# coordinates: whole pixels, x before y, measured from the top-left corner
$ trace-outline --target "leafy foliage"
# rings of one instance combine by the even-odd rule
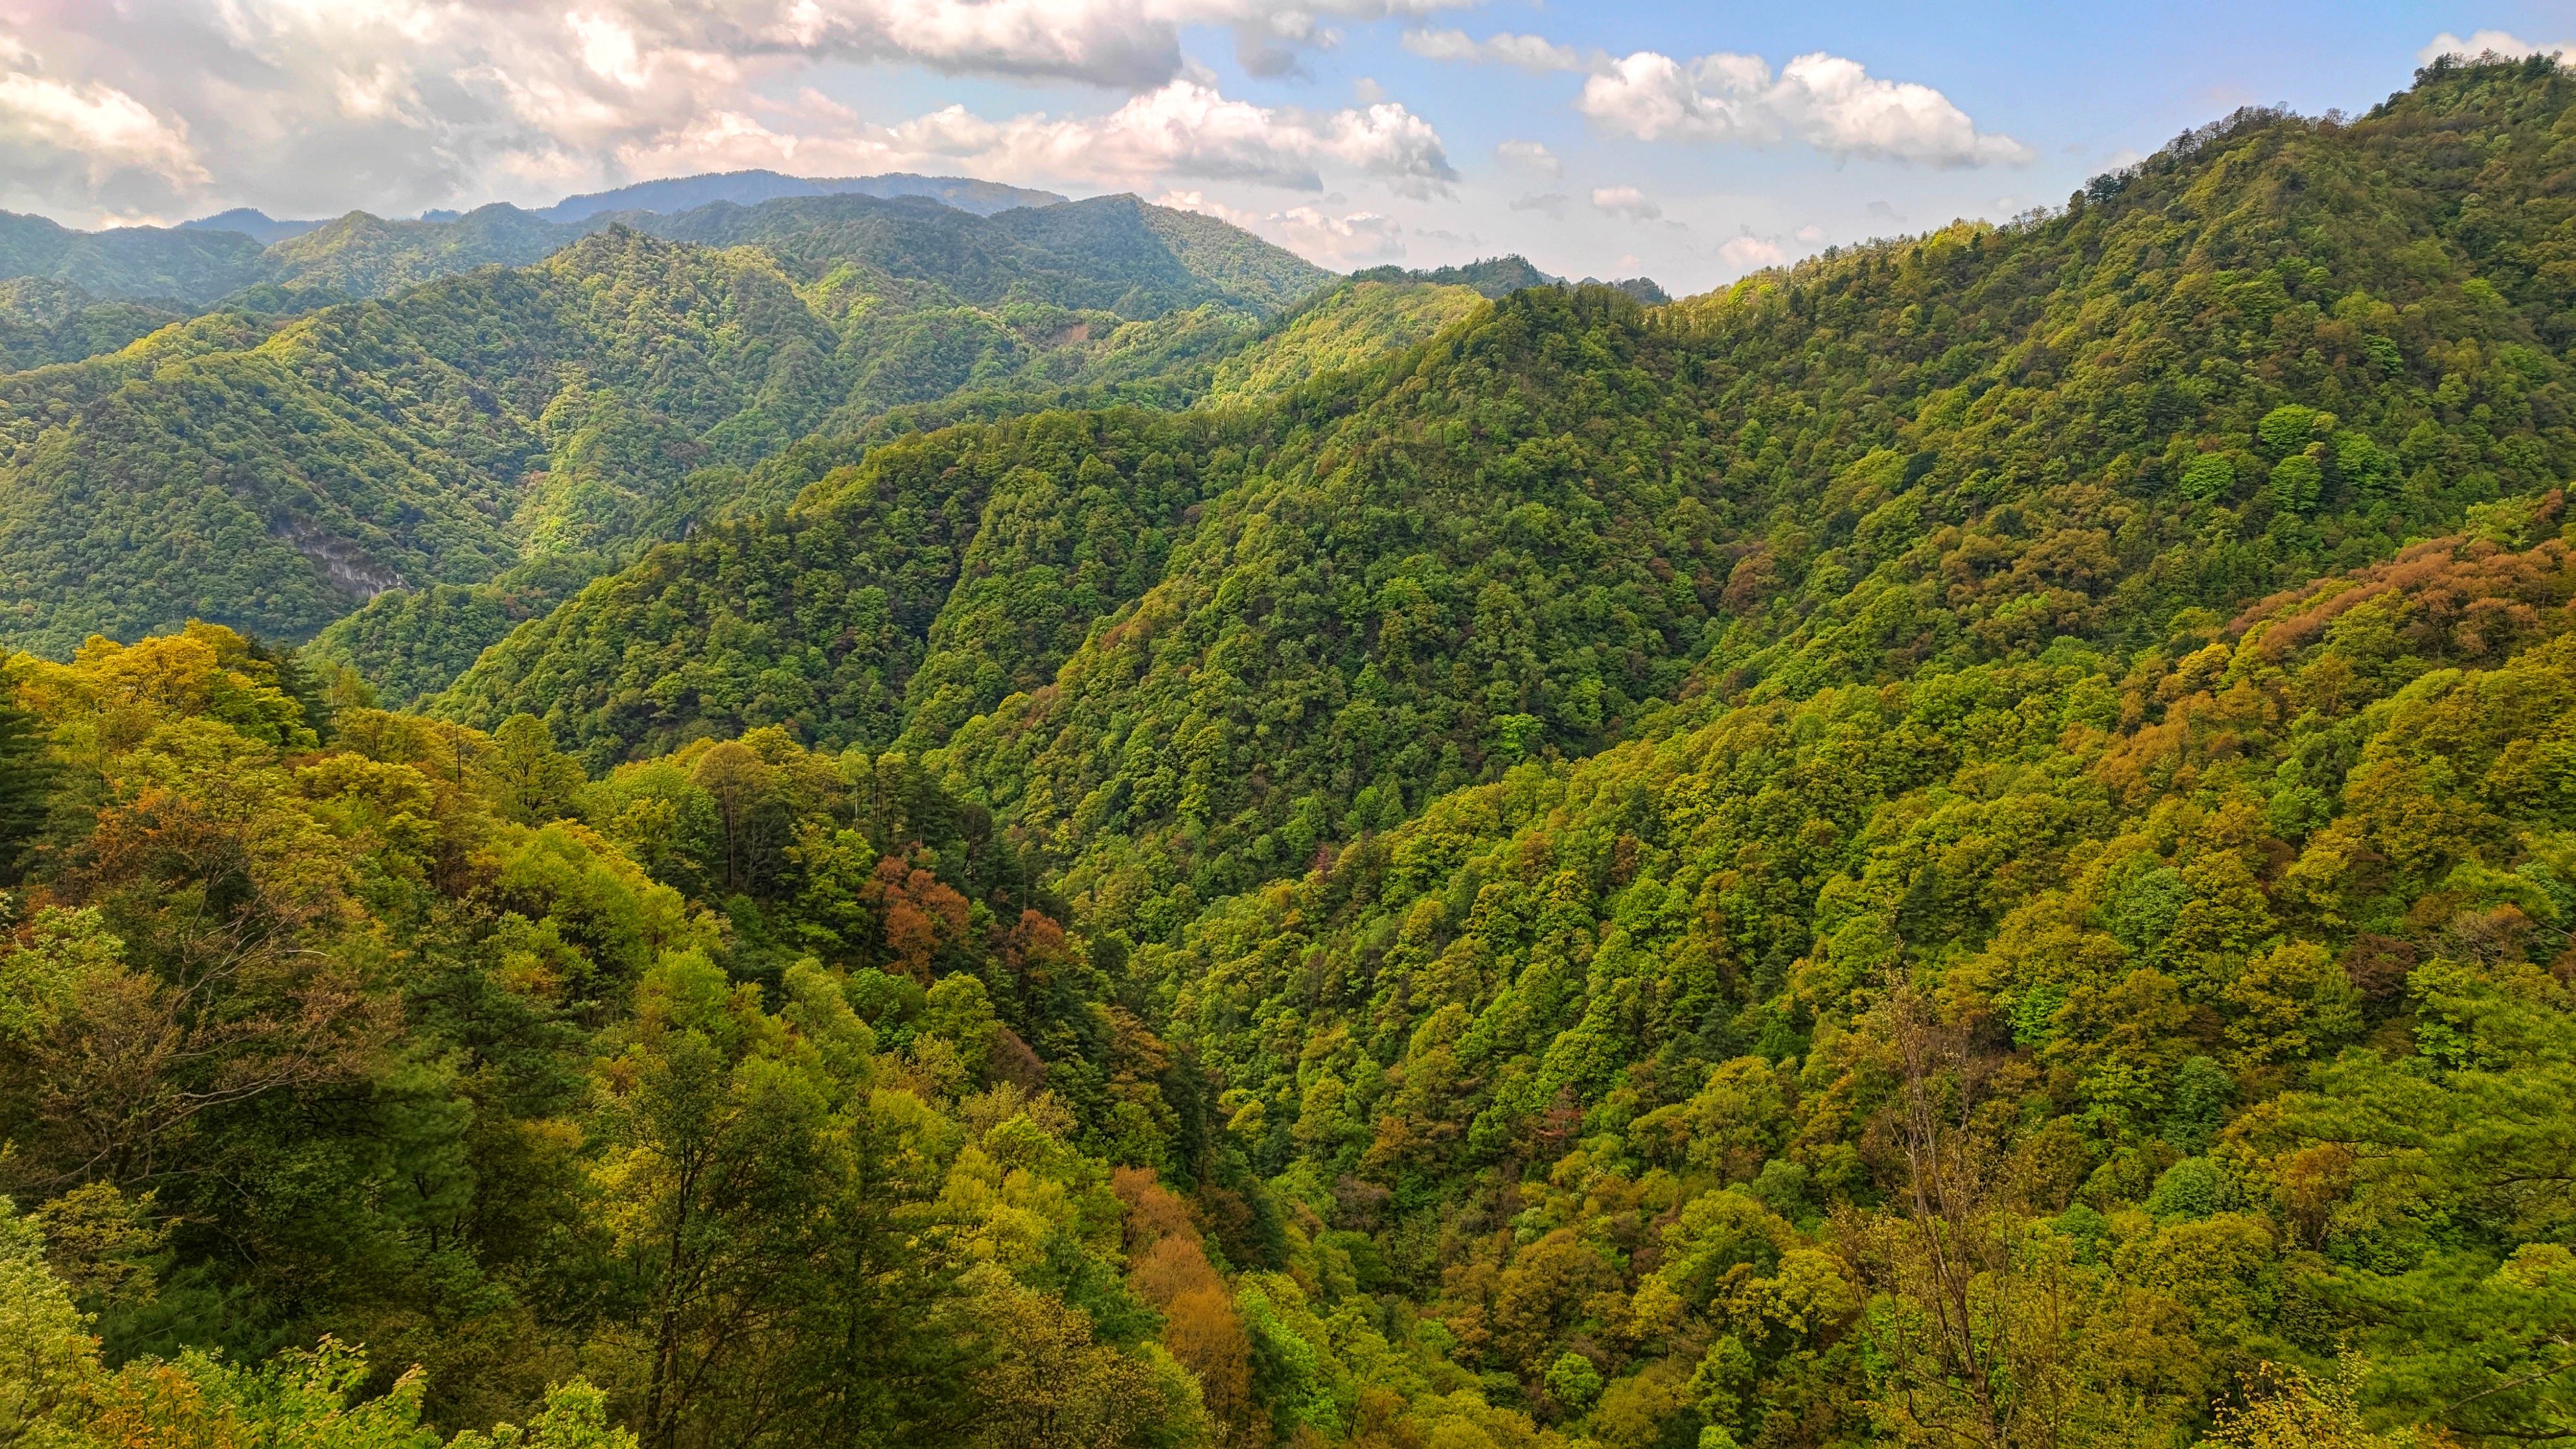
[[[315,1442],[563,1443],[1526,1446],[2504,1445],[2576,1433],[2566,1098],[2576,1089],[2576,527],[2568,518],[2562,169],[2576,82],[2547,60],[2442,64],[2359,121],[2241,113],[2025,222],[1871,246],[1653,311],[1617,288],[1522,288],[1491,304],[1368,282],[1202,352],[1169,312],[1172,370],[1089,378],[1195,397],[1217,376],[1278,380],[1225,407],[1024,410],[1051,382],[1019,372],[674,481],[652,508],[742,503],[522,625],[418,715],[364,708],[356,682],[212,624],[8,664],[19,721],[6,801],[25,872],[0,945],[0,1182],[33,1208],[0,1224],[0,1432],[122,1442],[305,1432]],[[618,232],[593,243],[784,290],[827,335],[931,287],[883,260],[982,243],[950,223],[852,206],[808,255],[702,253]],[[677,372],[544,410],[576,435],[610,403],[720,430],[738,395]],[[123,364],[174,367],[315,329],[225,316],[165,329]],[[1002,266],[920,332],[1091,304],[1012,294]],[[1425,295],[1462,314],[1391,356],[1340,340],[1416,327]]]
[[[685,740],[784,723],[821,742],[921,747],[1015,691],[1039,686],[1081,642],[1092,620],[1140,593],[1160,570],[1168,539],[1203,494],[1223,488],[1226,476],[1193,461],[1224,435],[1218,425],[1145,413],[1046,414],[1013,423],[911,435],[867,450],[861,463],[833,466],[831,449],[799,450],[790,461],[821,474],[786,516],[719,525],[667,546],[494,647],[435,704],[436,713],[475,723],[538,710],[595,764],[662,752]]]
[[[312,231],[272,244],[264,254],[272,282],[299,289],[315,289],[356,297],[386,297],[428,281],[489,265],[522,266],[538,261],[576,240],[583,229],[548,222],[510,205],[495,202],[450,221],[387,221],[355,211]]]
[[[1219,362],[1204,401],[1211,406],[1247,402],[1289,390],[1320,376],[1373,363],[1388,353],[1406,350],[1473,313],[1480,300],[1472,288],[1450,285],[1357,281],[1314,297],[1274,324],[1275,335]]]
[[[119,349],[181,318],[179,313],[154,305],[124,301],[97,301],[75,284],[30,277],[0,282],[0,371],[15,371],[77,361]]]
[[[510,625],[712,509],[732,505],[739,473],[826,421],[960,390],[1137,376],[1246,336],[1248,298],[1193,273],[1160,241],[1135,203],[1087,207],[1045,223],[970,216],[929,202],[813,198],[652,220],[665,230],[763,242],[769,252],[665,244],[616,225],[521,271],[448,278],[386,302],[336,306],[282,325],[237,313],[204,318],[138,352],[0,384],[15,518],[0,520],[0,573],[19,610],[15,641],[59,654],[93,631],[126,636],[201,616],[301,639],[357,605],[395,594],[324,646],[323,657],[378,676],[400,701],[445,684]],[[493,207],[452,223],[381,223],[357,216],[279,245],[306,277],[356,292],[391,287],[471,259],[522,260],[574,233]],[[1070,309],[1059,300],[1127,307],[1145,321]],[[1290,273],[1245,263],[1258,291]]]

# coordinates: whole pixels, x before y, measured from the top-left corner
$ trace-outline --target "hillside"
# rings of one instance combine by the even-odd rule
[[[496,207],[453,223],[382,223],[356,215],[269,250],[298,285],[400,293],[381,302],[333,306],[282,326],[233,312],[206,317],[130,353],[0,380],[0,424],[13,449],[0,471],[0,586],[15,621],[0,637],[60,655],[94,631],[125,638],[201,616],[296,640],[375,600],[316,656],[374,674],[400,700],[442,686],[506,629],[702,514],[786,501],[749,469],[801,435],[964,391],[1002,392],[1157,376],[1242,340],[1287,281],[1322,274],[1247,237],[1234,255],[1201,240],[1204,276],[1165,245],[1150,210],[1125,201],[978,218],[922,200],[796,199],[671,217],[667,228],[730,247],[657,241],[619,226],[555,251],[569,231]],[[145,319],[64,313],[28,334],[39,361],[90,353],[90,333],[121,343]],[[512,248],[552,254],[532,267],[402,285]],[[1057,212],[1066,220],[1034,228],[1013,219]],[[490,585],[479,598],[440,591]]]
[[[2470,506],[2546,488],[2576,463],[2554,333],[2570,301],[2556,276],[2447,196],[2541,193],[2549,148],[2532,144],[2463,174],[2448,137],[2403,109],[2345,128],[2253,113],[2192,137],[2043,224],[1961,229],[1756,278],[1722,295],[1649,312],[1608,291],[1523,291],[1409,356],[1298,393],[1249,426],[1265,441],[1243,487],[1206,498],[1159,581],[1127,611],[1109,614],[1048,688],[1006,701],[952,742],[945,767],[1008,818],[1067,852],[1070,877],[1163,924],[1304,861],[1318,840],[1404,819],[1437,795],[1532,758],[1593,753],[1689,693],[1808,692],[1828,680],[1875,681],[2041,652],[2061,638],[2123,653],[2154,646],[2182,612],[2217,612],[2457,525]],[[480,720],[532,709],[605,763],[646,736],[600,729],[550,688],[520,692],[487,675],[464,688]],[[2394,224],[2339,242],[2320,233],[2322,218],[2367,204]],[[884,726],[815,719],[830,738],[892,743]]]
[[[548,256],[585,234],[581,228],[553,224],[507,204],[492,204],[447,222],[388,222],[359,211],[275,242],[263,253],[269,281],[295,288],[320,289],[356,297],[388,297],[436,278],[470,271],[485,265],[526,266]]]
[[[655,558],[508,640],[433,708],[470,723],[537,713],[597,768],[775,722],[813,740],[917,757],[1042,855],[1095,959],[1123,963],[1120,1006],[1204,1064],[1247,1165],[1306,1220],[1319,1275],[1440,1322],[1436,1351],[1542,1417],[1653,1442],[1661,1424],[1849,1442],[1883,1422],[1882,1373],[1945,1413],[1951,1346],[1867,1326],[1866,1295],[1926,1291],[1890,1196],[1936,1147],[1988,1164],[1931,1205],[1995,1263],[2049,1225],[2082,1273],[2049,1290],[2082,1327],[2054,1369],[2080,1444],[2119,1414],[2194,1433],[2230,1374],[2258,1357],[2326,1356],[2347,1329],[2399,1364],[2372,1402],[2419,1417],[2480,1391],[2514,1403],[2449,1420],[2470,1436],[2554,1421],[2556,1399],[2420,1344],[2427,1333],[2524,1363],[2488,1326],[2503,1300],[2438,1298],[2542,1231],[2472,1172],[2438,1189],[2475,1241],[2405,1246],[2286,1196],[2405,1099],[2420,1011],[2524,1033],[2556,989],[2515,963],[2552,957],[2564,813],[2540,761],[2554,748],[2570,588],[2556,483],[2576,464],[2563,348],[2576,317],[2556,256],[2559,127],[2576,134],[2576,82],[2543,68],[2434,70],[2418,90],[2349,123],[2249,112],[2192,134],[2043,219],[1852,250],[1652,311],[1609,289],[1519,290],[1416,346],[1228,413],[1224,438],[1178,448],[1109,413],[956,428],[824,476],[793,513]],[[2502,1079],[2462,1075],[2420,1106],[2440,1123],[2487,1100],[2510,1152],[2546,1152],[2546,1110],[2488,1099]],[[1794,1261],[1818,1316],[1713,1359],[1741,1292],[1787,1292]],[[2354,1165],[2317,1192],[2395,1213],[2417,1188]],[[1994,1108],[1947,1129],[1907,1104],[1907,1091],[1993,1093]],[[1316,1342],[1316,1387],[1411,1381]],[[1166,560],[1140,592],[1099,548],[1126,537]],[[2498,1049],[2522,1071],[2564,1071],[2555,1036]],[[1224,464],[1146,492],[1153,454]],[[2221,1310],[2208,1295],[2251,1274],[2267,1296]],[[2421,1153],[2476,1151],[2430,1126]],[[1517,1231],[1461,1236],[1461,1212]]]
[[[23,277],[0,282],[0,372],[14,372],[61,363],[75,362],[117,350],[183,317],[166,305],[94,298],[76,284],[34,277]]]
[[[267,278],[259,243],[237,232],[145,227],[118,228],[94,233],[72,231],[42,217],[0,213],[0,279],[27,277],[69,283],[96,297],[202,303]]]
[[[383,488],[346,518],[455,573],[509,555],[525,590],[417,589],[351,616],[414,684],[452,662],[452,634],[526,616],[415,713],[370,708],[356,678],[209,623],[7,663],[0,707],[0,1238],[0,1404],[58,1442],[351,1442],[429,1449],[860,1445],[1503,1449],[2501,1449],[2576,1437],[2576,1185],[2565,1107],[2576,1086],[2576,378],[2576,70],[2445,59],[2359,118],[2242,110],[2022,221],[1868,244],[1655,307],[1626,287],[1349,279],[1284,310],[1255,301],[1265,254],[1119,197],[962,221],[919,202],[808,196],[681,217],[704,241],[609,229],[545,260],[298,317],[212,313],[100,358],[5,379],[22,479],[149,541],[90,479],[154,476],[166,511],[293,475],[298,509]],[[983,347],[956,390],[859,416],[894,313],[927,358]]]
[[[635,225],[656,235],[717,246],[759,245],[805,276],[820,278],[836,266],[862,266],[902,281],[933,281],[959,301],[990,307],[1016,301],[1112,312],[1135,319],[1222,299],[1239,299],[1267,309],[1293,301],[1328,280],[1330,274],[1220,221],[1151,206],[1126,195],[976,217],[924,199],[848,197],[786,198],[748,209],[720,203],[667,218],[637,218]]]
[[[1358,280],[1320,294],[1280,319],[1272,336],[1219,362],[1204,400],[1211,405],[1239,404],[1285,392],[1323,376],[1360,367],[1391,352],[1407,350],[1472,313],[1482,300],[1475,288],[1459,285]]]
[[[15,638],[64,653],[90,632],[129,636],[210,613],[274,636],[300,637],[386,587],[485,579],[525,555],[598,548],[634,533],[678,526],[656,510],[691,469],[708,463],[743,462],[810,425],[839,398],[831,331],[809,315],[786,278],[756,256],[699,252],[619,232],[595,237],[531,270],[451,278],[391,302],[336,307],[216,350],[130,353],[0,380],[14,451],[0,485],[0,582],[21,611]]]

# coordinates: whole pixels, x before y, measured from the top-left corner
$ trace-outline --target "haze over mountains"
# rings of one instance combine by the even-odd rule
[[[467,213],[434,212],[414,221],[388,220],[357,211],[333,220],[278,220],[242,207],[168,227],[127,227],[92,233],[76,232],[42,218],[0,213],[0,277],[32,276],[73,283],[96,297],[204,304],[257,285],[311,286],[360,281],[369,296],[434,276],[488,264],[525,265],[622,213],[672,214],[722,202],[746,206],[786,196],[853,195],[927,198],[977,215],[1065,201],[1054,193],[961,178],[902,175],[809,180],[766,171],[747,171],[641,183],[607,192],[576,196],[535,212],[498,202]],[[352,249],[387,254],[388,260],[334,267],[315,258]],[[330,241],[277,251],[268,250],[321,232],[337,232]]]
[[[2576,1438],[2576,519],[2576,71],[2442,56],[2362,115],[2239,110],[2020,218],[1868,243],[1674,301],[1650,280],[1566,284],[1520,258],[1339,277],[1219,220],[1119,195],[996,209],[828,191],[553,219],[504,207],[414,223],[352,215],[294,237],[1,229],[0,349],[53,362],[0,376],[0,880],[0,1432],[42,1444],[345,1443],[424,1449],[864,1446],[1376,1449],[2499,1448]],[[231,285],[216,305],[93,295],[78,276]]]
[[[1068,199],[1056,193],[965,178],[923,176],[906,173],[850,178],[798,178],[760,169],[638,183],[608,191],[570,197],[535,214],[555,222],[578,222],[600,214],[627,211],[678,212],[718,202],[749,205],[788,196],[856,194],[880,197],[923,196],[980,216],[1014,208],[1052,205]]]

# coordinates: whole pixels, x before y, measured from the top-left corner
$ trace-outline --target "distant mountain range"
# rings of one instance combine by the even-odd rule
[[[761,169],[643,182],[607,191],[573,196],[534,213],[549,221],[569,223],[618,212],[641,211],[669,214],[725,201],[742,207],[787,197],[855,194],[884,198],[920,196],[981,216],[1021,207],[1045,207],[1069,200],[1056,193],[967,178],[925,176],[907,173],[848,178],[799,178]]]
[[[333,305],[226,307],[188,321],[134,302],[95,302],[62,281],[31,277],[0,294],[0,351],[29,364],[73,363],[0,379],[0,643],[63,654],[93,631],[128,638],[201,616],[234,619],[262,634],[298,640],[392,588],[331,650],[405,693],[438,686],[513,623],[709,510],[783,504],[803,482],[768,490],[743,473],[807,434],[843,435],[883,411],[971,392],[1033,394],[1174,376],[1254,337],[1269,318],[1335,281],[1334,275],[1216,219],[1114,197],[979,216],[924,198],[828,194],[560,224],[499,204],[448,222],[391,222],[357,213],[239,259],[257,302],[298,288]],[[33,262],[102,268],[135,242],[21,219],[0,236]],[[155,235],[167,247],[205,246],[240,233],[172,229]]]
[[[253,208],[239,207],[219,213],[181,223],[178,229],[186,231],[226,231],[242,233],[265,245],[272,244],[306,234],[329,224],[327,220],[279,220]]]
[[[1063,207],[1068,199],[1052,192],[967,178],[895,173],[871,177],[807,178],[750,170],[661,180],[575,196],[537,210],[496,202],[468,212],[430,211],[413,220],[391,220],[358,210],[330,220],[273,218],[253,208],[236,208],[169,227],[128,227],[82,233],[42,217],[0,212],[0,283],[23,278],[64,285],[42,292],[41,322],[30,315],[0,349],[21,366],[79,359],[86,344],[111,349],[140,334],[155,315],[188,316],[216,306],[295,315],[337,301],[391,296],[414,285],[488,265],[527,266],[618,220],[654,235],[721,245],[770,245],[784,225],[812,244],[815,229],[892,226],[886,205],[988,220]],[[1245,250],[1248,235],[1231,227],[1173,220],[1158,224],[1173,248],[1200,248],[1190,265],[1213,277],[1245,257],[1252,269],[1223,283],[1240,298],[1275,310],[1306,294],[1306,279],[1279,293],[1273,249]],[[1565,281],[1515,256],[1425,271],[1383,266],[1356,274],[1359,279],[1469,287],[1487,298]],[[1025,257],[1001,263],[960,256],[961,274],[934,266],[950,284],[973,289],[972,274],[1019,277]],[[1650,279],[1611,282],[1649,306],[1668,299]],[[1172,291],[1173,277],[1150,285],[1176,297],[1205,281],[1196,276]],[[31,301],[0,299],[0,312],[22,312]],[[1003,221],[1004,234],[1038,224]]]
[[[236,208],[169,227],[128,227],[83,233],[42,217],[0,212],[0,281],[27,277],[71,284],[91,299],[138,301],[184,313],[267,286],[304,294],[304,305],[338,296],[383,296],[425,280],[490,264],[527,265],[620,217],[653,229],[649,219],[721,204],[747,208],[783,198],[852,196],[886,200],[912,199],[976,216],[1064,204],[1066,196],[967,178],[894,174],[872,177],[806,179],[763,170],[659,180],[570,198],[536,211],[498,202],[467,212],[429,211],[416,220],[389,220],[356,210],[334,220],[273,218],[253,208]],[[270,308],[295,299],[270,297]]]

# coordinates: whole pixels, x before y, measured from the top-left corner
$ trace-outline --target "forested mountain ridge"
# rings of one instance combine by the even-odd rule
[[[75,284],[24,276],[0,283],[0,371],[22,371],[53,364],[74,362],[119,349],[182,318],[182,314],[168,306],[118,300],[100,301]]]
[[[1057,849],[1102,860],[1103,889],[1164,932],[1209,901],[1301,864],[1320,841],[1401,820],[1433,796],[1541,753],[1588,754],[1689,692],[1804,691],[2043,650],[2061,636],[2124,651],[2154,646],[2179,609],[2229,613],[2273,589],[2389,554],[2406,538],[2455,526],[2470,506],[2547,487],[2576,464],[2558,335],[2570,302],[2542,232],[2512,243],[2465,196],[2531,195],[2523,226],[2547,215],[2559,85],[2476,72],[2348,125],[2251,113],[2188,138],[2059,215],[2019,228],[1964,227],[1753,279],[1721,296],[1649,311],[1604,291],[1519,293],[1400,359],[1319,382],[1273,405],[1242,489],[1206,499],[1165,574],[1128,614],[1108,614],[1055,681],[966,726],[945,757],[951,776]],[[494,691],[497,674],[471,684],[473,719],[537,710],[604,761],[579,693]],[[2473,119],[2519,139],[2466,165],[2459,127]],[[884,726],[799,715],[829,738],[891,742]],[[2376,227],[2329,234],[2328,219],[2367,205]],[[792,644],[763,653],[784,680],[804,669]]]
[[[26,277],[71,283],[100,298],[206,306],[255,287],[277,286],[322,297],[381,297],[433,278],[489,265],[527,265],[622,216],[632,223],[655,213],[678,214],[719,201],[754,204],[774,197],[850,191],[885,199],[910,196],[958,205],[975,215],[1062,203],[1060,195],[957,178],[896,175],[811,182],[764,172],[660,181],[582,197],[533,211],[498,202],[462,214],[442,211],[415,221],[391,221],[358,210],[320,222],[278,222],[245,208],[169,227],[125,227],[82,233],[41,217],[0,213],[0,281]]]
[[[1175,771],[1179,791],[1206,790],[1205,823],[1174,838],[1279,829],[1314,800],[1341,831],[1373,769],[1353,729],[1375,710],[1454,711],[1445,729],[1413,714],[1385,738],[1456,752],[1453,764],[1398,770],[1393,784],[1426,790],[1549,748],[1580,754],[1686,688],[1805,690],[2040,650],[2061,636],[2146,648],[2179,608],[2219,610],[2450,525],[2472,504],[2547,487],[2576,464],[2556,335],[2571,300],[2562,282],[2488,241],[2482,258],[2447,240],[2443,191],[2544,189],[2549,147],[2526,140],[2476,172],[2426,173],[2455,132],[2420,125],[2423,96],[2346,131],[2259,115],[2190,139],[2066,214],[2020,230],[1966,229],[1820,262],[1665,311],[1504,302],[1487,321],[1436,343],[1379,399],[1320,409],[1316,444],[1272,455],[1273,488],[1210,515],[1243,520],[1229,558],[1207,526],[1116,643],[1085,651],[1047,697],[1004,709],[954,764],[1003,800],[1046,784],[1030,828],[1054,828],[1081,805],[1163,830],[1177,799],[1133,771]],[[1231,742],[1192,772],[1158,748],[1109,764],[1112,736],[1062,725],[1085,708]],[[2418,227],[2327,244],[2333,180],[2358,173],[2385,189],[2369,200]],[[1602,537],[1630,536],[1639,579],[1598,621],[1571,617],[1608,579],[1580,551]],[[2496,81],[2517,127],[2546,136],[2561,114],[2546,97]],[[1236,750],[1252,737],[1274,789],[1258,791]],[[1647,663],[1666,651],[1699,664],[1689,684]],[[1240,621],[1246,642],[1220,672],[1211,651]],[[1410,668],[1391,668],[1384,636],[1398,618]],[[1387,523],[1345,524],[1390,489]],[[2304,300],[2282,281],[2282,257],[2294,261]],[[1456,532],[1425,550],[1405,531]],[[1632,536],[1599,516],[1630,509]]]
[[[934,281],[961,301],[988,307],[1014,301],[1111,312],[1133,319],[1216,301],[1240,301],[1271,309],[1298,300],[1328,280],[1331,274],[1221,221],[1151,205],[1124,194],[977,217],[921,198],[789,197],[747,208],[721,202],[668,217],[636,218],[638,227],[666,237],[712,245],[759,245],[810,278],[855,263],[905,281]]]
[[[727,485],[775,504],[660,545],[498,644],[424,715],[389,713],[219,625],[7,663],[0,812],[21,884],[0,958],[0,1217],[0,1410],[67,1445],[225,1435],[406,1445],[1358,1445],[1370,1449],[1857,1449],[1864,1445],[2495,1448],[2576,1434],[2576,1207],[2564,1112],[2576,1084],[2576,532],[2565,503],[2576,77],[2550,61],[2442,63],[2361,119],[2240,112],[2039,216],[1837,253],[1666,307],[1593,286],[1474,299],[1363,282],[1261,323],[1215,406],[1042,409],[973,391],[776,448]],[[203,319],[138,348],[174,368],[300,335],[271,321]],[[735,258],[809,303],[829,261],[682,248],[623,233],[639,258]],[[1344,348],[1336,317],[1434,329],[1399,353]]]
[[[894,173],[866,177],[803,178],[762,169],[660,179],[570,197],[533,213],[547,221],[578,222],[600,215],[636,211],[678,213],[720,201],[749,206],[784,196],[858,194],[881,197],[924,196],[960,210],[983,215],[1023,206],[1048,206],[1068,200],[1057,193],[966,178]]]
[[[699,459],[750,458],[817,419],[838,396],[800,367],[828,359],[836,339],[808,315],[787,279],[756,257],[671,247],[627,233],[602,235],[531,270],[447,279],[397,301],[336,308],[203,350],[182,344],[228,326],[214,317],[120,355],[0,381],[13,442],[0,533],[0,573],[23,612],[17,638],[66,653],[87,632],[132,633],[194,614],[217,613],[267,633],[297,638],[374,592],[405,582],[486,579],[530,549],[584,548],[650,524],[655,499]]]
[[[556,224],[507,204],[493,204],[444,222],[385,220],[357,211],[270,245],[263,254],[269,270],[263,281],[295,289],[356,298],[387,297],[428,281],[489,265],[525,266],[552,254],[585,235],[585,228]]]
[[[717,230],[755,230],[773,251],[656,242],[616,225],[527,268],[443,279],[386,301],[331,308],[291,322],[217,313],[122,353],[0,382],[14,452],[0,494],[0,578],[19,619],[10,637],[61,654],[90,632],[128,634],[212,615],[274,637],[301,638],[388,588],[475,585],[510,572],[498,595],[459,604],[487,632],[448,642],[421,687],[439,686],[507,625],[507,598],[533,589],[543,603],[732,495],[738,471],[824,423],[977,385],[1064,380],[1238,337],[1299,264],[1244,263],[1202,246],[1204,278],[1162,241],[1153,207],[1073,208],[1055,228],[974,218],[928,202],[836,198],[824,219],[743,209]],[[337,223],[286,243],[317,268],[366,235]],[[399,619],[338,646],[375,672],[395,672],[362,641],[406,633]]]

